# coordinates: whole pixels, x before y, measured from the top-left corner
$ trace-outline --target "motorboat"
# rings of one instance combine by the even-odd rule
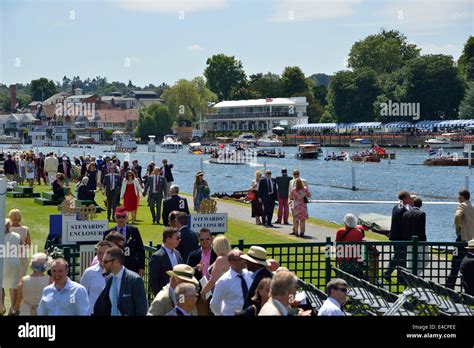
[[[248,148],[249,147],[253,147],[256,145],[257,141],[253,134],[249,133],[242,133],[242,134],[238,136],[239,137],[233,139],[234,142],[233,143],[234,146],[241,145]]]
[[[256,141],[256,145],[262,147],[279,147],[283,146],[283,141],[279,140],[277,135],[273,134],[269,133],[271,134],[266,134],[261,138]]]
[[[176,135],[171,135],[169,134],[164,136],[163,141],[160,145],[161,148],[170,149],[179,149],[183,148],[182,142],[178,140]]]
[[[444,133],[431,139],[425,140],[425,144],[432,148],[463,148],[464,144],[460,135],[461,134],[455,133]]]
[[[130,134],[122,132],[123,131],[117,131],[112,134],[112,138],[114,143],[114,147],[113,151],[118,152],[133,152],[137,151],[137,144]]]
[[[202,147],[201,143],[197,142],[193,143],[189,143],[188,146],[188,151],[192,154],[196,155],[200,155],[205,154],[205,151],[202,149],[201,145]]]
[[[318,150],[318,146],[313,144],[301,144],[297,146],[297,152],[295,156],[299,159],[317,159],[320,153]]]
[[[279,149],[262,149],[257,151],[257,157],[262,157],[279,158],[283,158],[285,157],[285,153]]]
[[[381,162],[381,159],[374,154],[352,154],[350,157],[351,160],[355,162],[372,162],[376,163]]]
[[[372,141],[370,139],[362,138],[355,138],[357,139],[352,139],[349,144],[350,147],[360,147],[364,148],[373,146],[372,145]]]
[[[342,152],[339,154],[337,154],[333,152],[333,154],[332,155],[328,155],[323,159],[326,161],[347,161],[349,160],[349,156],[347,152]]]

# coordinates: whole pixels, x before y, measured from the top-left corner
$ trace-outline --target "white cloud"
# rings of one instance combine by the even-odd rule
[[[473,9],[472,0],[402,0],[391,2],[378,13],[387,19],[399,22],[400,25],[405,25],[421,29],[425,29],[438,28],[461,21],[472,20],[473,16]]]
[[[269,20],[275,22],[307,21],[321,19],[326,19],[352,15],[354,12],[354,7],[361,3],[361,0],[280,0],[275,1],[276,5],[275,11]]]
[[[431,43],[424,43],[417,45],[422,49],[421,54],[442,54],[449,55],[453,56],[454,59],[458,59],[462,51],[462,48],[452,44],[439,45]]]
[[[197,12],[223,9],[229,7],[229,0],[118,0],[119,5],[124,9],[132,11],[147,12],[156,12],[168,14],[176,14],[180,11],[189,12]]]
[[[189,46],[186,48],[190,51],[203,51],[204,49],[204,48],[197,44],[193,44]]]

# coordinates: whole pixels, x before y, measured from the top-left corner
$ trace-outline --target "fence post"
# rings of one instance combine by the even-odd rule
[[[331,248],[332,244],[331,237],[327,237],[326,239],[325,256],[325,277],[326,285],[331,279],[331,274],[332,270],[331,263]]]
[[[418,236],[413,236],[412,243],[412,273],[415,275],[417,275],[418,257],[418,244],[419,240]]]
[[[243,251],[244,241],[243,239],[239,239],[239,241],[238,246],[239,250]]]

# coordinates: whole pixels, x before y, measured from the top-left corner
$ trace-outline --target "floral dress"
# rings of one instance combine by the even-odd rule
[[[304,197],[310,197],[311,195],[307,188],[306,187],[302,188],[304,189],[298,190],[295,188],[292,189],[290,193],[290,198],[293,202],[293,218],[297,220],[307,220],[308,218],[308,214],[307,203],[304,202]]]
[[[208,190],[208,186],[207,182],[204,180],[199,183],[200,184],[195,184],[194,188],[195,192],[194,203],[194,209],[197,213],[199,210],[202,200],[209,198]]]

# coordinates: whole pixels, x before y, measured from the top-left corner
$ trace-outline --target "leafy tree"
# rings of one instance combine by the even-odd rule
[[[296,66],[291,67],[286,67],[283,72],[282,77],[282,82],[283,92],[285,96],[289,97],[308,92],[309,88],[308,87],[308,82],[306,79],[304,74],[300,68]]]
[[[420,113],[421,117],[426,119],[453,118],[457,117],[457,110],[464,94],[464,87],[462,79],[458,75],[456,67],[454,67],[452,57],[444,55],[424,55],[409,62],[403,70],[402,75],[402,84],[400,92],[400,101],[405,102],[409,102],[420,103]]]
[[[159,103],[154,103],[142,108],[139,113],[139,118],[137,128],[137,133],[142,140],[146,140],[148,135],[163,135],[169,132],[173,124],[173,118],[171,115],[167,106],[163,104]]]
[[[364,39],[355,43],[350,50],[348,63],[350,68],[356,69],[365,68],[370,68],[379,74],[393,72],[401,68],[409,61],[420,56],[420,49],[415,45],[408,42],[406,37],[398,31],[394,30],[387,31],[383,30],[379,33],[374,35],[370,35]]]
[[[282,81],[281,77],[277,74],[269,72],[265,74],[261,73],[250,75],[249,86],[252,90],[256,92],[257,96],[256,98],[262,98],[273,97],[271,98],[280,97],[284,97]]]
[[[243,69],[242,63],[233,56],[227,56],[223,54],[216,54],[206,60],[207,67],[204,72],[204,75],[207,81],[208,88],[216,94],[220,100],[227,100],[230,98],[232,89],[240,86],[246,82],[246,75]]]
[[[33,100],[38,101],[43,101],[55,94],[57,91],[54,81],[43,78],[39,78],[41,79],[32,80],[30,87],[30,93]]]
[[[469,36],[468,40],[464,46],[463,52],[460,57],[458,61],[458,67],[461,74],[466,80],[474,80],[474,36]]]
[[[201,77],[197,77],[190,81],[183,79],[179,80],[170,88],[164,91],[162,96],[172,115],[176,117],[178,121],[195,122],[199,120],[199,115],[203,114],[207,109],[209,101],[216,101],[217,99],[214,93],[211,92],[206,86],[204,79]]]
[[[323,106],[327,105],[327,101],[326,98],[328,89],[326,86],[322,85],[317,85],[313,88],[314,94],[313,92],[314,97],[318,102],[321,106]]]
[[[374,102],[380,92],[375,72],[370,69],[361,69],[356,71],[340,71],[335,74],[330,83],[327,98],[328,103],[327,107],[327,111],[333,119],[340,123],[348,122],[369,121],[373,121],[375,118],[373,107]],[[325,120],[329,117],[325,115]]]
[[[19,105],[20,108],[24,108],[28,106],[32,101],[30,95],[26,94],[18,94],[17,97],[17,101]]]
[[[474,119],[474,82],[470,82],[468,86],[466,93],[463,100],[462,101],[459,108],[459,118],[462,119]]]

